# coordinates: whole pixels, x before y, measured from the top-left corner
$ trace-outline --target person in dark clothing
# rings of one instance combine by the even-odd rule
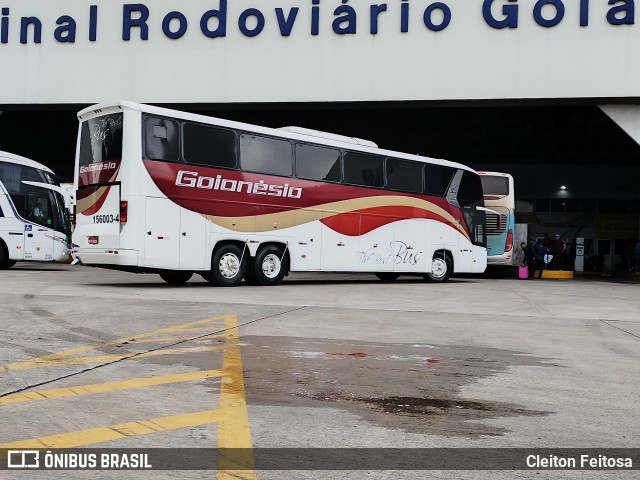
[[[560,234],[556,233],[552,241],[549,249],[551,254],[554,256],[549,267],[550,269],[557,270],[561,269],[562,259],[566,249],[566,243],[561,239]]]
[[[545,267],[545,256],[547,253],[547,249],[544,245],[539,242],[535,241],[532,246],[532,249],[534,257],[534,277],[535,275],[535,271],[539,270],[538,278],[541,278]]]
[[[535,270],[535,258],[534,253],[532,247],[528,245],[524,242],[520,245],[524,255],[523,265],[526,265],[528,269],[528,279],[533,279]]]

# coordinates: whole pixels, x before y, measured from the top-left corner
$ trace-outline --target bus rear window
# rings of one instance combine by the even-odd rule
[[[80,154],[79,163],[81,165],[99,163],[110,160],[122,160],[123,113],[117,113],[115,114],[107,115],[84,121],[81,127]]]

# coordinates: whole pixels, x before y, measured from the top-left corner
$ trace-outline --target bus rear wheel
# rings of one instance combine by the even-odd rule
[[[384,282],[392,282],[398,279],[400,275],[400,274],[389,272],[379,272],[375,274],[378,279]]]
[[[248,278],[249,281],[255,281],[256,284],[266,286],[272,286],[280,284],[287,272],[288,266],[286,257],[283,251],[280,247],[274,245],[270,245],[261,249],[257,254],[254,261],[252,262],[253,270],[252,274]]]
[[[435,283],[444,282],[449,279],[453,272],[453,265],[449,256],[443,253],[436,253],[432,260],[431,271],[423,274],[424,281]]]
[[[167,283],[175,285],[183,284],[187,282],[192,278],[193,272],[185,271],[166,271],[168,272],[163,272],[158,275]]]
[[[246,269],[246,257],[244,257],[242,249],[235,245],[227,244],[219,247],[213,254],[212,261],[211,280],[216,284],[220,286],[229,287],[238,285],[244,276]]]

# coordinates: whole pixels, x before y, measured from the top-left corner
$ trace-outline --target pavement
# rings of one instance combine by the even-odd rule
[[[640,355],[640,297],[637,282],[630,279],[578,277],[573,279],[529,281],[478,276],[458,276],[443,284],[429,284],[408,276],[387,284],[365,274],[291,274],[280,287],[213,287],[196,275],[187,286],[166,286],[157,275],[138,275],[71,265],[21,264],[0,274],[0,448],[139,448],[212,449],[218,470],[92,471],[3,471],[0,476],[10,478],[260,478],[478,478],[637,478],[636,471],[510,470],[334,470],[323,468],[264,470],[255,467],[267,448],[297,449],[364,448],[383,454],[386,449],[452,448],[459,449],[560,448],[635,448],[640,444],[640,381],[637,374]],[[244,470],[218,454],[226,449],[240,449]],[[296,450],[282,450],[294,468]]]

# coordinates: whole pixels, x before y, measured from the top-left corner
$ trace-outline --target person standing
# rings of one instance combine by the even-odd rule
[[[524,256],[523,265],[526,265],[528,270],[528,279],[533,279],[535,270],[535,258],[534,253],[532,248],[533,242],[532,240],[531,245],[528,245],[523,241],[520,246],[523,252]]]
[[[534,257],[534,277],[535,275],[535,271],[539,270],[538,278],[541,278],[545,267],[545,257],[547,254],[547,250],[545,246],[539,242],[535,241],[532,246]]]
[[[556,270],[561,269],[562,259],[566,249],[566,246],[563,240],[561,239],[560,234],[556,233],[552,242],[550,250],[553,257],[550,267],[551,269]]]

